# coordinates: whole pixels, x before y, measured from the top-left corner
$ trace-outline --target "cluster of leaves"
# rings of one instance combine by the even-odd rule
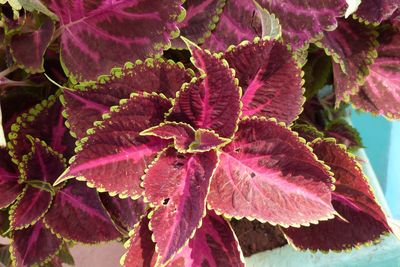
[[[399,4],[397,0],[364,0],[355,9],[351,0],[282,1],[214,0],[133,0],[103,1],[10,0],[1,2],[1,56],[0,89],[2,113],[0,168],[0,234],[11,239],[9,260],[16,266],[58,266],[72,261],[67,248],[78,242],[92,244],[113,240],[126,241],[127,252],[120,262],[125,266],[244,266],[243,258],[238,241],[229,221],[244,218],[274,225],[294,247],[305,250],[342,251],[373,242],[392,231],[356,158],[348,151],[363,147],[357,131],[344,119],[348,105],[390,118],[400,119],[400,33]]]

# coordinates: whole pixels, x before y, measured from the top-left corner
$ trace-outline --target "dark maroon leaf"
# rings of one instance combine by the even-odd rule
[[[363,0],[355,13],[360,18],[369,22],[380,23],[384,20],[388,19],[393,14],[396,9],[400,7],[400,4],[398,0]]]
[[[351,102],[358,108],[393,119],[400,119],[400,108],[399,110],[400,99],[400,36],[399,32],[393,31],[389,31],[382,33],[379,39],[380,45],[378,48],[378,57],[370,67],[370,73],[367,77],[364,85],[360,88],[360,92],[356,95],[351,97]]]
[[[22,192],[24,186],[18,182],[19,178],[19,173],[16,165],[12,162],[7,149],[3,148],[0,148],[0,208],[5,208],[15,201],[15,200]]]
[[[196,67],[202,72],[202,76],[197,79],[193,79],[191,83],[184,85],[179,93],[176,100],[173,109],[166,119],[170,121],[185,122],[193,126],[195,129],[202,128],[214,130],[220,137],[226,138],[230,138],[236,130],[240,112],[240,99],[241,93],[231,69],[221,60],[207,52],[202,50],[190,41],[186,40],[188,46],[191,51]]]
[[[98,75],[103,74],[116,65],[121,65],[128,59],[134,60],[146,58],[150,56],[160,54],[163,48],[169,46],[171,39],[177,36],[177,22],[182,20],[184,16],[181,0],[166,0],[152,1],[148,0],[88,1],[90,2],[46,0],[49,8],[59,17],[61,26],[61,58],[65,71],[71,79],[80,81],[95,79]]]
[[[218,162],[216,152],[212,151],[204,153],[190,154],[180,154],[173,148],[169,148],[164,151],[152,165],[145,175],[143,183],[147,200],[157,207],[150,215],[150,228],[153,232],[154,238],[158,252],[160,256],[161,263],[164,264],[185,245],[194,234],[197,228],[201,225],[201,221],[206,211],[206,196],[208,192],[210,181]]]
[[[243,90],[242,103],[243,103],[242,116],[264,116],[274,118],[289,125],[301,112],[304,101],[302,85],[302,73],[301,69],[285,46],[276,41],[257,40],[256,42],[243,44],[228,50],[222,57],[228,61],[230,67],[234,69],[240,85]]]
[[[58,100],[59,92],[33,107],[27,112],[17,117],[16,122],[11,127],[11,131],[9,134],[11,148],[11,152],[16,161],[21,160],[22,156],[30,152],[31,144],[25,135],[30,135],[43,141],[56,151],[62,154],[67,158],[71,156],[74,145],[73,140],[69,133],[68,129],[64,124],[65,121],[62,115],[62,105]]]
[[[261,22],[257,13],[257,10],[252,0],[228,0],[226,3],[220,16],[219,21],[214,30],[212,31],[211,36],[206,39],[203,47],[211,50],[212,51],[224,51],[231,45],[238,45],[241,41],[248,40],[252,40],[257,36],[261,36],[262,33]]]
[[[186,11],[186,15],[184,20],[178,24],[180,31],[181,36],[183,36],[191,40],[197,44],[202,44],[212,33],[218,23],[220,13],[222,12],[226,2],[226,0],[187,0],[183,5]],[[186,49],[185,43],[180,39],[178,38],[171,41],[174,48]]]
[[[50,18],[46,18],[43,23],[39,29],[35,31],[12,36],[10,45],[12,54],[14,58],[16,63],[22,68],[31,73],[42,72],[44,71],[43,64],[44,62],[43,57],[48,46],[52,38],[55,26],[53,22]]]
[[[317,225],[301,228],[289,228],[283,230],[290,242],[295,246],[301,249],[324,250],[346,250],[367,243],[374,241],[384,234],[391,230],[387,222],[386,217],[376,200],[366,178],[362,172],[361,167],[351,155],[346,152],[346,149],[337,144],[332,140],[327,139],[315,141],[312,146],[315,153],[330,166],[335,174],[336,182],[336,188],[332,196],[332,203],[334,207],[347,222],[337,217],[328,221],[321,222]]]
[[[140,220],[145,214],[145,205],[142,198],[136,200],[132,200],[131,198],[122,199],[116,196],[112,197],[107,193],[100,193],[99,195],[101,202],[112,220],[117,227],[127,232],[131,231]]]
[[[47,229],[41,220],[34,225],[26,229],[13,231],[13,241],[11,245],[11,252],[13,264],[17,266],[31,266],[36,264],[40,264],[51,260],[57,253],[60,249],[63,243],[63,241],[52,234],[50,230]]]
[[[337,103],[344,100],[347,101],[350,95],[354,94],[359,90],[359,86],[363,84],[366,76],[368,75],[368,66],[373,63],[373,60],[376,56],[377,38],[377,32],[372,28],[351,19],[340,19],[336,30],[328,32],[324,32],[323,38],[319,41],[319,45],[325,48],[328,54],[332,55],[334,60],[333,64],[334,82],[334,86]]]
[[[347,5],[345,0],[308,0],[304,1],[290,0],[272,1],[274,0],[258,0],[259,4],[268,10],[270,13],[275,14],[282,26],[282,33],[284,42],[291,45],[295,49],[299,48],[309,41],[325,31],[331,31],[335,29],[337,25],[337,21],[336,18],[344,15]]]
[[[65,90],[61,99],[64,104],[66,113],[71,130],[80,138],[86,137],[86,130],[92,127],[94,121],[101,120],[101,116],[104,112],[108,112],[110,107],[114,105],[118,105],[120,99],[129,98],[130,94],[134,92],[154,92],[163,94],[169,98],[174,98],[176,94],[180,89],[183,83],[190,82],[194,74],[191,70],[184,68],[182,64],[169,61],[148,59],[144,62],[137,61],[135,64],[130,63],[126,63],[123,69],[114,68],[111,75],[107,76],[101,76],[97,82],[75,86],[76,91]]]
[[[347,121],[340,119],[332,121],[328,124],[325,132],[327,136],[328,136],[332,137],[336,139],[338,143],[344,144],[349,149],[356,149],[364,147],[362,142],[361,137],[357,129],[350,125]]]
[[[72,179],[64,188],[57,192],[54,198],[52,206],[46,214],[44,218],[45,223],[55,232],[68,240],[90,244],[117,239],[120,235],[101,203],[98,195],[95,189],[88,188],[86,184]]]

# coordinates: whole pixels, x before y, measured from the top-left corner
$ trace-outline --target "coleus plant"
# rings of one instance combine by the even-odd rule
[[[127,252],[120,262],[126,266],[243,266],[243,255],[229,220],[245,218],[271,224],[296,248],[305,250],[340,251],[377,241],[382,236],[392,231],[368,184],[357,159],[348,152],[362,146],[358,133],[343,118],[348,102],[361,109],[391,118],[398,118],[399,22],[399,2],[391,0],[364,1],[355,9],[352,1],[337,0],[297,1],[198,0],[150,1],[40,1],[10,0],[1,9],[2,35],[0,84],[3,125],[7,147],[1,149],[0,181],[1,235],[12,239],[10,250],[12,263],[17,266],[45,265],[58,266],[69,261],[67,247],[76,242],[94,243],[118,239],[126,241]],[[41,74],[44,70],[63,86],[57,91]],[[166,52],[163,58],[158,57],[170,47],[190,51],[191,63],[187,51]],[[100,75],[128,60],[134,61],[112,70],[110,75]],[[328,85],[334,88],[326,96],[319,90]],[[184,60],[185,65],[167,58]],[[355,11],[352,19],[346,16]],[[179,34],[190,39],[177,38]]]

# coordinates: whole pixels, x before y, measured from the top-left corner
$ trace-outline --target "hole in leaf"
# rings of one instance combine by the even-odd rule
[[[163,201],[163,205],[167,205],[170,199],[171,198],[165,198]]]
[[[253,178],[257,175],[253,172],[250,174],[251,178]]]

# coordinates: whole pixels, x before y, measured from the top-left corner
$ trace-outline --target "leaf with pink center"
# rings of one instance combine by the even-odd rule
[[[90,244],[117,239],[121,235],[116,229],[109,216],[105,210],[95,189],[88,188],[85,183],[74,180],[70,180],[65,187],[57,192],[55,196],[51,207],[44,217],[44,221],[49,228],[54,232],[69,240],[83,243]]]
[[[230,139],[236,130],[240,111],[240,102],[241,92],[234,75],[231,70],[224,61],[217,58],[206,51],[202,50],[194,44],[185,39],[192,54],[195,66],[202,72],[202,76],[183,86],[176,100],[173,109],[166,119],[169,121],[184,122],[192,125],[195,129],[202,128],[213,130],[221,137]]]
[[[160,59],[148,59],[144,62],[137,61],[134,66],[132,63],[126,63],[123,68],[114,68],[109,76],[100,76],[96,82],[75,86],[76,91],[66,90],[61,98],[64,105],[68,123],[72,131],[76,134],[79,139],[86,136],[86,130],[93,127],[93,122],[100,120],[103,113],[108,112],[110,107],[114,105],[118,105],[120,99],[129,98],[130,94],[134,92],[143,92],[164,94],[167,98],[175,98],[176,93],[179,91],[183,83],[190,81],[194,75],[192,71],[184,68],[182,64],[169,61],[164,61]]]
[[[185,37],[191,40],[197,44],[202,44],[212,33],[218,23],[220,14],[223,10],[224,5],[225,7],[226,0],[187,0],[183,5],[186,11],[186,15],[184,20],[178,24],[180,31],[180,35]],[[180,39],[178,38],[171,41],[174,48],[178,48],[185,49],[186,47],[185,43]]]
[[[131,231],[140,220],[145,214],[145,210],[146,206],[144,203],[142,198],[135,200],[130,198],[122,199],[116,196],[112,197],[107,193],[100,193],[99,196],[102,204],[106,210],[112,220],[117,227],[121,230],[127,232]]]
[[[10,152],[16,160],[21,160],[22,156],[30,152],[31,148],[31,144],[25,135],[30,135],[43,141],[56,151],[62,154],[67,158],[72,155],[74,146],[74,141],[70,135],[68,128],[64,125],[65,121],[62,115],[62,105],[58,99],[59,91],[56,94],[51,96],[47,99],[38,104],[27,112],[22,114],[17,118],[15,123],[11,127],[11,133],[10,131],[9,136],[11,147]]]
[[[152,239],[152,233],[149,229],[149,220],[146,216],[141,222],[134,230],[134,234],[124,246],[127,248],[127,251],[121,259],[121,265],[128,267],[152,267],[156,265],[157,259],[157,254],[155,250],[155,244]]]
[[[22,163],[20,165],[21,179],[28,184],[24,191],[17,201],[12,207],[10,211],[11,226],[16,229],[24,228],[31,225],[44,216],[44,215],[50,207],[53,197],[52,185],[60,174],[65,170],[65,162],[60,154],[55,152],[44,143],[37,139],[31,139],[32,145],[32,152],[25,156]]]
[[[282,27],[282,33],[284,42],[290,45],[294,49],[300,48],[309,41],[325,31],[331,31],[335,29],[337,25],[337,18],[343,16],[346,10],[347,5],[345,0],[308,0],[304,1],[286,0],[279,1],[267,0],[258,0],[259,4],[277,17]]]
[[[212,33],[205,41],[203,47],[211,50],[212,51],[224,51],[231,45],[236,45],[245,40],[253,40],[255,36],[260,36],[262,33],[261,21],[257,13],[257,9],[252,0],[227,0],[219,19],[219,21]]]
[[[10,157],[6,148],[0,148],[0,209],[8,207],[11,204],[16,200],[18,196],[22,193],[24,186],[18,182],[19,178],[19,173],[16,165],[12,162]]]
[[[203,218],[202,225],[197,231],[195,235],[183,249],[180,253],[176,255],[168,266],[204,266],[217,267],[221,266],[244,267],[243,257],[239,248],[239,244],[235,235],[229,224],[221,217],[217,215],[212,211],[208,211],[207,217]]]
[[[164,264],[176,253],[183,247],[184,247],[200,225],[202,219],[206,211],[206,198],[208,191],[211,177],[218,162],[218,158],[215,151],[195,154],[180,154],[173,148],[168,148],[162,152],[147,172],[144,178],[143,184],[145,189],[145,195],[149,202],[156,206],[155,210],[150,214],[150,227],[153,233],[156,244],[156,249],[160,256],[161,263]]]
[[[356,16],[366,21],[376,23],[380,23],[384,20],[389,19],[391,15],[395,12],[396,9],[400,8],[400,4],[398,0],[363,0],[355,13]]]
[[[378,56],[370,67],[370,72],[365,81],[365,84],[360,88],[360,92],[356,95],[351,97],[351,101],[354,105],[357,108],[394,119],[400,119],[400,111],[399,107],[400,101],[400,33],[393,31],[394,32],[389,31],[382,33],[379,39],[380,45],[378,48]]]
[[[157,95],[132,95],[131,99],[122,101],[120,106],[112,108],[112,112],[104,116],[104,120],[91,130],[91,134],[83,141],[83,145],[78,147],[76,156],[71,161],[71,165],[69,170],[60,180],[76,177],[87,181],[97,188],[121,195],[127,195],[137,198],[142,194],[143,190],[140,186],[141,181],[141,177],[148,166],[154,159],[159,151],[166,147],[168,142],[155,137],[140,136],[139,133],[146,129],[159,124],[164,120],[164,114],[171,108],[171,104],[169,100]]]
[[[242,103],[242,116],[263,116],[270,117],[289,124],[301,113],[304,100],[302,85],[302,71],[292,56],[291,52],[282,44],[276,41],[272,41],[257,40],[256,42],[243,44],[228,50],[222,57],[228,61],[230,67],[234,69],[240,85],[243,90]]]
[[[365,176],[362,171],[360,166],[352,156],[346,152],[344,148],[338,145],[332,140],[327,139],[315,141],[312,145],[315,153],[330,166],[335,174],[336,182],[336,189],[332,194],[332,204],[337,211],[347,222],[337,217],[328,221],[321,222],[317,225],[296,229],[294,228],[282,229],[291,243],[301,249],[326,250],[343,250],[351,248],[374,241],[383,235],[391,231],[385,215],[377,202]]]
[[[116,65],[122,65],[128,58],[133,60],[142,59],[162,53],[163,48],[170,45],[170,40],[177,36],[178,31],[177,23],[182,20],[184,15],[181,0],[162,0],[158,1],[142,0],[96,1],[88,2],[47,0],[47,7],[60,18],[61,44],[61,58],[66,74],[73,76],[73,80],[88,80],[96,78],[99,74],[103,74]]]
[[[213,177],[207,200],[209,207],[229,217],[256,219],[262,222],[267,222],[284,226],[298,226],[332,218],[336,213],[331,204],[331,198],[332,184],[331,177],[324,164],[317,160],[315,156],[305,144],[291,131],[272,120],[258,118],[248,119],[242,121],[233,141],[221,151],[219,158],[220,162]]]
[[[22,33],[11,37],[11,41],[10,45],[11,51],[16,63],[21,67],[31,73],[42,72],[44,71],[43,65],[44,63],[43,57],[48,46],[52,38],[55,26],[53,22],[50,18],[46,18],[43,22],[39,29],[32,32]]]
[[[203,129],[194,130],[189,124],[183,123],[170,122],[166,122],[156,126],[152,127],[141,132],[140,135],[145,136],[155,136],[164,139],[168,140],[169,139],[174,141],[174,145],[175,149],[181,153],[188,153],[203,152],[211,150],[219,147],[224,145],[230,141],[230,139],[222,138],[217,135],[214,131]]]
[[[13,264],[17,266],[29,266],[38,265],[52,259],[57,253],[60,249],[63,243],[63,241],[52,234],[50,230],[45,227],[43,222],[40,221],[30,227],[22,230],[17,230],[13,231],[12,237],[13,240],[11,244],[11,253]]]
[[[360,85],[364,83],[365,78],[368,74],[368,67],[372,64],[376,54],[377,40],[376,42],[377,33],[374,29],[351,19],[340,19],[336,30],[328,32],[324,32],[323,37],[317,44],[326,49],[327,53],[332,55],[335,61],[333,64],[334,86],[337,103],[344,100],[348,100],[349,96],[355,94],[358,90]]]

